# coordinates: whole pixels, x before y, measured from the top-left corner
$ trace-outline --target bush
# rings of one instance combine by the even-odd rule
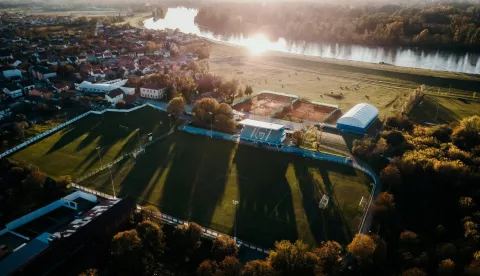
[[[385,124],[385,129],[390,130],[396,129],[410,132],[413,130],[413,126],[414,126],[413,122],[409,120],[407,116],[402,115],[398,115],[396,116],[388,117],[385,121],[384,126]]]

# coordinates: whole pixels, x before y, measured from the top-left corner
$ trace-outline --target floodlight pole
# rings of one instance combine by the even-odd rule
[[[236,245],[236,236],[237,238],[236,230],[237,232],[236,228],[237,210],[237,206],[239,202],[240,201],[234,200],[232,200],[233,205],[235,206],[234,209],[235,207],[234,222],[234,241]]]
[[[100,151],[100,147],[96,147],[97,152],[98,156],[99,159],[101,164],[101,168],[103,168],[103,164],[100,154],[99,149]]]

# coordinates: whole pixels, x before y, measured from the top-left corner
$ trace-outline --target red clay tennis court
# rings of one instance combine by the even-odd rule
[[[316,122],[323,122],[327,116],[337,109],[336,107],[306,102],[301,101],[297,101],[293,105],[277,115],[276,117],[280,119],[286,117],[294,118],[298,120],[304,120]]]
[[[255,96],[250,99],[235,105],[233,108],[234,109],[241,112],[247,112],[258,115],[270,116],[277,110],[292,103],[295,97],[291,97],[277,94],[269,93],[262,93]]]

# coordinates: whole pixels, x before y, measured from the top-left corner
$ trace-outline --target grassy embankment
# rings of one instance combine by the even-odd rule
[[[270,90],[293,94],[316,101],[339,105],[342,110],[346,111],[358,103],[363,102],[369,103],[377,107],[380,111],[380,118],[399,113],[408,94],[421,84],[425,84],[429,92],[447,92],[471,96],[473,91],[480,91],[480,76],[420,69],[407,68],[384,65],[326,59],[273,52],[267,52],[260,56],[254,56],[246,48],[224,44],[213,43],[210,65],[211,71],[225,77],[233,77],[240,80],[242,87],[248,84],[253,85],[254,91]],[[431,96],[441,102],[450,115],[442,117],[446,121],[455,121],[467,114],[480,114],[479,104],[473,101],[450,99],[446,100],[442,98]],[[332,92],[335,96],[342,94],[342,100],[332,96]],[[434,119],[430,117],[421,118],[426,121]]]

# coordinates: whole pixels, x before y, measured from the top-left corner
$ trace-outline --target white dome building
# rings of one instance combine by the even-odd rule
[[[365,134],[365,133],[374,121],[375,122],[378,118],[379,112],[377,108],[369,104],[362,103],[356,105],[341,117],[337,122],[337,128],[342,131],[355,133],[360,134]]]

